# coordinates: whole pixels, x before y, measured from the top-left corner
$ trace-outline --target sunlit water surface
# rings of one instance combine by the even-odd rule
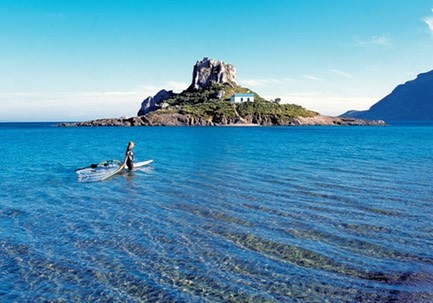
[[[233,128],[225,127],[59,128],[44,124],[4,124],[0,125],[0,187],[0,302],[433,302],[433,125],[396,125],[385,127],[273,127]],[[136,161],[154,159],[152,165],[141,171],[123,173],[100,183],[77,183],[74,169],[109,159],[122,159],[129,140],[135,141]]]

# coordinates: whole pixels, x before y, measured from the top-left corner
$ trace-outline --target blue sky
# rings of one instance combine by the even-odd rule
[[[132,116],[136,114],[143,99],[164,88],[180,92],[190,84],[193,64],[205,56],[233,64],[237,67],[238,82],[267,98],[281,97],[284,102],[295,103],[327,115],[337,115],[351,109],[366,109],[391,92],[397,85],[415,78],[417,74],[433,70],[433,0],[325,0],[278,0],[270,1],[222,0],[180,1],[158,0],[67,0],[0,0],[0,121],[69,121],[108,117]]]

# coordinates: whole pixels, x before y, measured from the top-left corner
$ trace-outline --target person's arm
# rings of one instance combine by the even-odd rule
[[[123,166],[125,166],[127,162],[128,157],[128,155],[129,157],[128,152],[126,152],[125,157],[123,162]]]

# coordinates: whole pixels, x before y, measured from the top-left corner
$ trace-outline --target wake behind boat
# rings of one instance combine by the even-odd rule
[[[96,182],[105,180],[124,170],[128,169],[121,161],[117,160],[108,160],[96,164],[92,164],[89,166],[75,170],[79,182]],[[153,162],[153,160],[148,160],[146,161],[134,163],[134,169],[145,166]]]

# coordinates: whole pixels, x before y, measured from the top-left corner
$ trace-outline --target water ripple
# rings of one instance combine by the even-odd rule
[[[23,168],[20,174],[4,163],[5,170],[0,179],[2,185],[0,215],[0,301],[33,302],[389,302],[433,302],[433,249],[431,161],[431,129],[359,128],[264,128],[198,128],[32,129],[23,134],[0,134],[18,141],[19,150],[4,144],[5,154],[14,154],[14,161]],[[77,183],[73,171],[91,159],[112,158],[113,147],[127,137],[136,142],[138,156],[153,158],[155,162],[146,170],[121,174],[101,183]],[[47,169],[44,157],[37,150],[52,154],[57,160]],[[424,140],[412,143],[414,131]],[[409,142],[404,154],[398,142]],[[124,146],[119,146],[113,153],[122,155]],[[62,142],[66,150],[55,149]]]

